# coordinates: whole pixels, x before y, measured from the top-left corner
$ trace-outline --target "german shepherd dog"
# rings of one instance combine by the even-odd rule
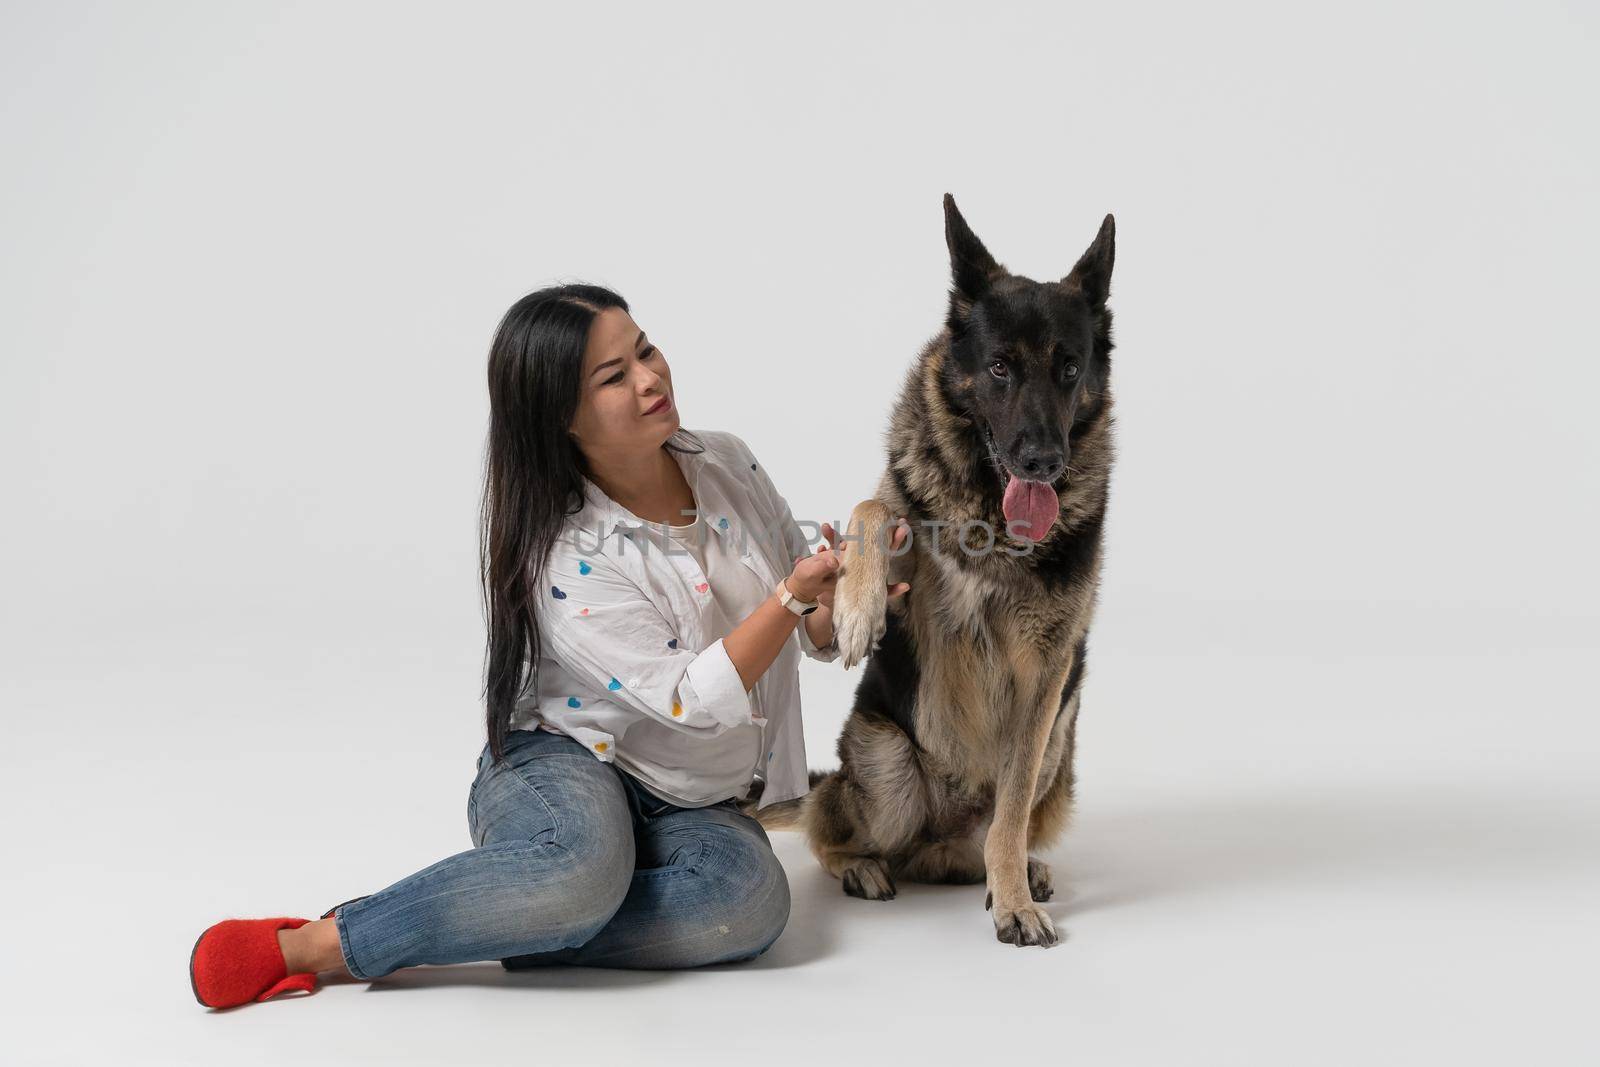
[[[1040,903],[1052,897],[1051,872],[1028,853],[1051,844],[1066,825],[1073,796],[1074,736],[1102,557],[1102,532],[1113,453],[1109,357],[1113,346],[1107,297],[1114,259],[1114,219],[1107,214],[1092,244],[1061,280],[1041,282],[1009,272],[990,255],[946,193],[945,230],[953,277],[946,321],[912,365],[893,408],[887,438],[888,462],[874,495],[852,510],[834,602],[836,636],[846,668],[871,654],[838,745],[839,770],[813,773],[809,794],[758,813],[768,827],[802,829],[819,861],[852,896],[883,901],[895,896],[895,880],[986,884],[997,938],[1018,946],[1055,944],[1058,932]],[[911,529],[897,550],[889,551],[893,526],[902,515]],[[907,579],[911,590],[890,605],[885,586]]]

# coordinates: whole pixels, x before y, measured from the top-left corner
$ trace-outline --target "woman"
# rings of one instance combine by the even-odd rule
[[[821,526],[828,543],[812,556],[791,512],[743,441],[731,433],[682,431],[666,358],[635,323],[623,298],[601,286],[563,285],[534,292],[515,304],[500,323],[489,357],[491,424],[482,518],[482,574],[488,614],[487,735],[467,804],[473,847],[310,920],[302,918],[227,919],[204,930],[191,953],[190,984],[202,1005],[224,1007],[316,987],[324,970],[372,980],[405,966],[499,959],[508,970],[556,963],[673,969],[753,958],[777,940],[790,911],[786,878],[759,823],[736,807],[762,777],[761,805],[804,794],[807,776],[798,694],[798,655],[833,660],[832,591],[845,553],[830,525]]]

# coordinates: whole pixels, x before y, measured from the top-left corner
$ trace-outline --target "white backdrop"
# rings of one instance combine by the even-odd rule
[[[373,1059],[395,1062],[524,1053],[567,1059],[798,1060],[1014,1048],[1108,1062],[1340,1062],[1372,1054],[1576,1058],[1580,999],[1599,940],[1592,905],[1600,874],[1592,659],[1600,643],[1596,279],[1596,15],[1580,5],[683,5],[10,3],[0,24],[4,316],[0,316],[0,468],[6,485],[3,800],[15,853],[3,892],[13,924],[0,1008],[31,1062]],[[889,405],[911,357],[940,324],[948,276],[939,198],[948,190],[1001,263],[1038,280],[1065,274],[1108,210],[1118,218],[1115,377],[1121,442],[1080,742],[1080,818],[1057,850],[1059,948],[1021,953],[995,942],[977,890],[913,889],[889,905],[846,900],[790,834],[778,841],[797,901],[785,938],[755,966],[683,975],[505,975],[496,964],[408,972],[366,985],[214,1015],[192,1002],[184,968],[195,935],[226,915],[315,914],[468,846],[463,809],[482,732],[476,529],[490,333],[515,298],[555,280],[613,285],[672,363],[684,424],[743,435],[801,517],[839,519],[876,484]],[[826,767],[859,672],[803,665],[811,764]]]

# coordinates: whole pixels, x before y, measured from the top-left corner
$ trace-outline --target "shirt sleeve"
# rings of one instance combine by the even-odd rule
[[[580,701],[606,700],[682,728],[720,733],[725,728],[764,721],[754,715],[754,704],[720,637],[699,653],[679,646],[676,629],[641,589],[602,555],[584,556],[572,546],[558,541],[551,553],[539,588],[541,629],[549,655],[559,658],[568,672],[587,691],[567,695]]]
[[[742,439],[730,434],[736,444],[741,458],[759,490],[765,498],[770,513],[776,516],[777,531],[773,536],[781,535],[785,542],[786,560],[791,566],[799,557],[812,555],[810,543],[794,518],[790,505],[780,493],[765,470]],[[813,643],[803,620],[798,628],[800,647],[807,657],[823,662],[833,662],[840,654],[836,638],[820,648]]]
[[[838,646],[836,633],[827,646],[820,647],[815,645],[803,620],[798,629],[800,644],[803,651],[809,658],[823,662],[831,662],[837,659],[841,652]]]

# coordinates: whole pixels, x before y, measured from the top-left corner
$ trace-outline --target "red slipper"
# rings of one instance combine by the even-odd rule
[[[251,1001],[264,1001],[283,992],[294,990],[313,991],[319,986],[316,972],[289,974],[277,937],[277,930],[284,928],[297,928],[312,920],[290,917],[260,919],[227,919],[208,928],[200,935],[191,953],[190,968],[191,987],[198,1002],[205,1006],[215,1008],[231,1007]]]

